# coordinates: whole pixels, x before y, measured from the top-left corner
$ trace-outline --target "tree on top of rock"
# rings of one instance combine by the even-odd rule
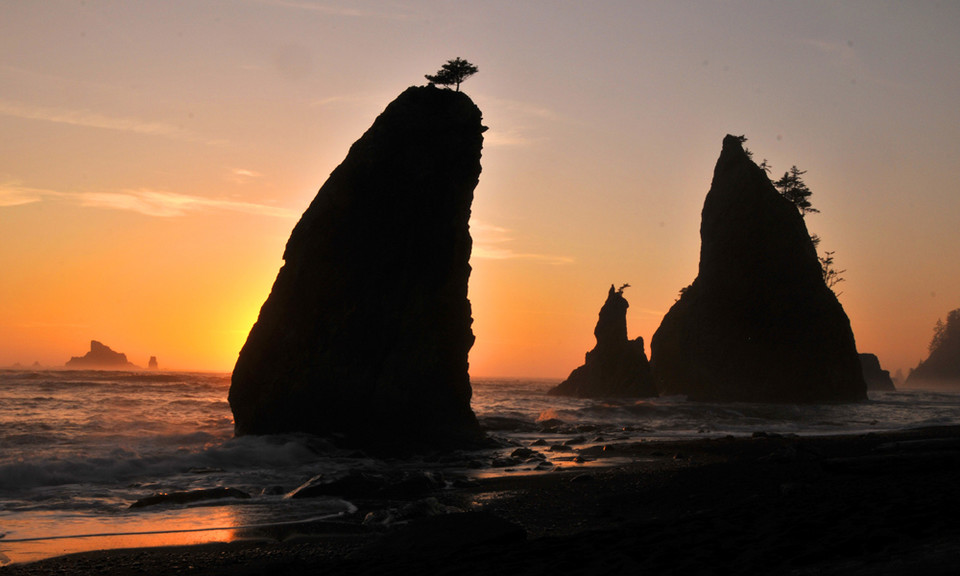
[[[800,211],[801,215],[804,216],[808,213],[817,213],[820,211],[814,208],[809,199],[812,193],[803,180],[802,176],[807,171],[801,171],[794,164],[789,171],[784,173],[784,175],[781,179],[774,183],[775,188],[779,191],[781,195],[795,204]]]
[[[469,77],[478,72],[478,67],[467,61],[457,57],[456,59],[447,61],[435,75],[425,75],[425,78],[432,83],[443,86],[455,85],[457,92],[461,83]]]

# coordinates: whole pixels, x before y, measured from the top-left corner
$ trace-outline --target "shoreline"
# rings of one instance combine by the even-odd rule
[[[758,433],[750,438],[721,438],[612,444],[582,451],[590,458],[627,458],[630,462],[530,475],[500,476],[398,500],[357,500],[358,512],[342,520],[279,528],[270,533],[249,534],[252,539],[189,546],[97,550],[1,567],[1,575],[104,574],[298,574],[313,571],[334,574],[373,574],[391,570],[476,575],[498,569],[514,573],[566,572],[688,574],[700,571],[781,574],[934,574],[951,572],[960,556],[960,526],[954,520],[960,512],[960,425],[887,432],[832,436],[786,436]],[[367,513],[414,508],[407,521],[362,523]]]

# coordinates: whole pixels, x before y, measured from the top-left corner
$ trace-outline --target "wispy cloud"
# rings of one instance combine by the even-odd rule
[[[153,217],[176,217],[195,212],[210,211],[225,211],[282,218],[296,218],[299,214],[295,211],[280,207],[236,200],[211,198],[200,196],[144,189],[115,192],[63,192],[26,187],[14,182],[9,183],[0,183],[0,207],[8,207],[43,201],[48,198],[56,198],[85,207],[129,211]]]
[[[49,191],[21,186],[17,183],[11,182],[9,183],[0,183],[0,207],[6,207],[22,205],[41,201],[44,195],[49,193]]]
[[[518,251],[509,246],[513,241],[510,230],[505,228],[474,220],[471,224],[471,231],[474,238],[474,244],[471,257],[483,259],[498,260],[508,260],[519,259],[540,261],[556,265],[573,263],[574,259],[570,257]]]
[[[547,107],[517,100],[480,96],[484,102],[485,118],[491,118],[490,130],[484,134],[484,147],[526,147],[531,146],[542,140],[543,136],[530,136],[543,133],[550,124],[570,124],[569,120],[563,118]],[[500,126],[510,126],[505,129]]]
[[[496,130],[489,130],[484,135],[484,147],[525,147],[532,144],[532,140],[528,137],[515,130],[500,131]]]
[[[170,137],[191,140],[196,139],[191,133],[177,126],[161,122],[148,121],[132,117],[110,116],[87,110],[72,110],[0,100],[0,115],[86,127],[131,132],[141,134]]]
[[[208,210],[225,211],[284,218],[294,218],[299,215],[290,209],[248,202],[224,199],[216,199],[170,192],[142,189],[120,192],[94,192],[71,194],[81,205],[87,207],[127,210],[150,216],[163,217],[182,216],[192,212]]]
[[[345,96],[333,96],[329,97],[323,98],[313,101],[308,105],[311,107],[325,107],[334,104],[343,102],[347,102],[358,99]]]
[[[239,168],[235,168],[230,171],[230,180],[238,184],[245,184],[254,179],[260,178],[263,174],[252,170]]]

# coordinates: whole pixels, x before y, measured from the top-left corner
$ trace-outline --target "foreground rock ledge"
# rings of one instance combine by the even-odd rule
[[[651,341],[651,366],[660,395],[683,394],[691,400],[799,403],[837,402],[866,400],[866,388],[849,320],[833,292],[825,285],[817,255],[802,217],[794,205],[777,193],[764,171],[749,158],[737,136],[726,136],[702,212],[699,275],[667,313]]]
[[[392,102],[352,147],[346,159],[329,177],[291,234],[284,255],[285,262],[237,360],[229,396],[237,435],[300,432],[335,436],[347,445],[363,447],[449,447],[473,444],[482,437],[470,406],[471,390],[468,373],[468,353],[474,341],[470,303],[467,294],[472,242],[468,224],[473,193],[479,179],[482,138],[481,112],[465,94],[431,87],[411,87]]]

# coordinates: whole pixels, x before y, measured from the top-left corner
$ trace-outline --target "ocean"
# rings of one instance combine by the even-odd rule
[[[383,461],[333,449],[325,440],[303,435],[233,438],[232,416],[227,400],[229,373],[0,370],[0,565],[29,561],[76,551],[133,546],[186,544],[254,537],[264,528],[335,518],[355,510],[353,503],[337,498],[291,499],[284,496],[318,474],[333,475],[351,470],[420,469],[452,465],[420,460]],[[785,434],[849,434],[960,423],[960,393],[917,390],[871,393],[868,402],[842,405],[786,405],[694,403],[677,397],[645,400],[593,400],[547,397],[546,390],[558,381],[523,379],[474,379],[473,409],[502,447],[469,455],[472,465],[456,472],[466,475],[529,474],[590,465],[569,452],[548,450],[550,446],[574,440],[578,447],[617,441],[662,440],[751,435],[757,432]],[[219,487],[232,487],[251,495],[251,499],[225,499],[198,504],[130,508],[131,504],[150,495]],[[496,465],[518,446],[529,446],[540,440],[547,466]]]

